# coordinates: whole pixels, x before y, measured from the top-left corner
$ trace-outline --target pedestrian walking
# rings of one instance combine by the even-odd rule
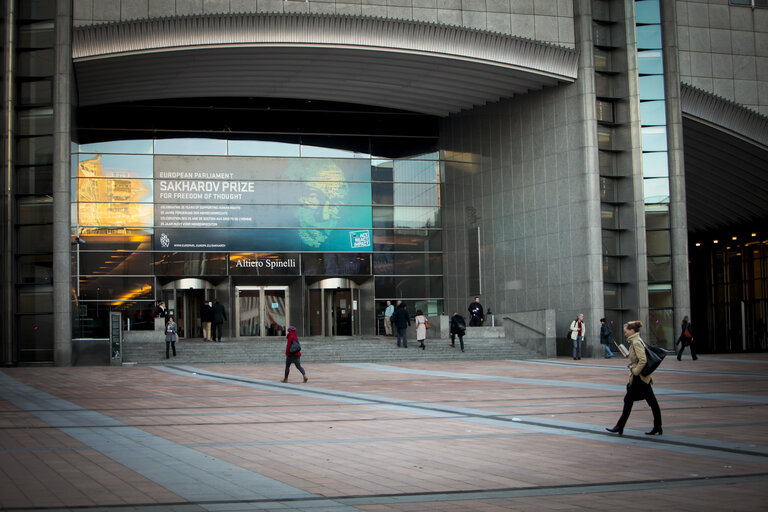
[[[455,347],[455,336],[459,337],[461,352],[464,352],[464,345],[463,338],[466,331],[466,327],[465,320],[462,316],[455,312],[450,320],[450,333],[451,347]]]
[[[613,354],[610,348],[610,344],[614,342],[614,337],[611,326],[607,322],[605,318],[601,318],[600,342],[604,346],[605,352],[605,358],[612,358]]]
[[[166,359],[170,359],[170,349],[172,349],[173,356],[176,357],[176,346],[175,346],[177,339],[178,327],[173,316],[169,315],[167,318],[168,321],[165,326],[166,355]]]
[[[428,326],[428,321],[422,310],[418,309],[416,312],[415,320],[417,341],[419,342],[419,348],[425,349],[425,342]]]
[[[687,315],[684,317],[681,323],[681,333],[675,344],[675,345],[680,344],[680,348],[676,355],[679,362],[686,347],[690,347],[691,356],[693,360],[697,360],[698,358],[695,352],[693,343],[692,326]]]
[[[286,359],[284,378],[281,382],[287,382],[291,364],[294,364],[303,377],[303,382],[307,383],[308,377],[300,362],[301,354],[301,346],[294,326],[289,326],[286,334],[287,342],[285,351]]]
[[[397,346],[401,347],[401,340],[403,348],[407,348],[407,327],[410,326],[410,318],[404,304],[399,300],[393,316],[393,322],[397,331]]]
[[[652,411],[653,417],[653,429],[644,434],[649,435],[662,435],[662,421],[660,408],[652,388],[652,375],[642,376],[642,371],[646,364],[645,345],[639,334],[642,325],[641,321],[632,321],[624,325],[624,333],[629,343],[629,354],[630,362],[628,366],[630,371],[622,414],[614,427],[605,430],[622,435],[635,401],[646,400]]]
[[[201,323],[204,343],[205,342],[211,341],[211,328],[214,317],[214,313],[213,308],[211,302],[205,302],[201,309]]]
[[[214,299],[212,309],[213,309],[212,334],[212,340],[216,342],[221,342],[224,321],[227,320],[227,315],[224,307],[218,300]]]

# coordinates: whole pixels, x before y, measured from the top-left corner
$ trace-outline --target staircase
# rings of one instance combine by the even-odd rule
[[[531,351],[501,336],[496,332],[476,332],[477,336],[472,335],[473,329],[469,329],[464,339],[466,352],[461,352],[456,339],[456,348],[451,348],[449,339],[426,339],[426,350],[419,349],[416,340],[409,340],[408,349],[396,347],[396,338],[381,336],[349,337],[321,337],[301,338],[302,358],[308,363],[365,362],[393,362],[427,360],[478,360],[501,359],[528,359],[541,357]],[[151,365],[178,364],[265,364],[284,363],[286,342],[284,338],[269,339],[259,338],[239,338],[218,343],[195,340],[183,340],[176,343],[177,357],[165,358],[165,341],[161,331],[131,331],[124,333],[123,346],[123,364]],[[499,329],[482,327],[478,329]]]

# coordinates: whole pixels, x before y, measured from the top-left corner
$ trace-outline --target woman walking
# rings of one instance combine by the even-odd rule
[[[697,360],[697,356],[694,349],[692,331],[692,327],[688,317],[685,315],[681,323],[681,333],[675,344],[680,344],[680,348],[677,354],[678,361],[680,361],[683,353],[686,347],[690,347],[691,356],[693,360]]]
[[[170,359],[170,350],[172,347],[172,352],[174,357],[176,357],[176,351],[175,344],[177,340],[177,333],[178,327],[173,316],[172,315],[167,318],[168,320],[165,326],[166,355],[166,359]]]
[[[628,366],[630,371],[622,414],[615,426],[605,430],[622,435],[633,406],[633,401],[646,400],[653,413],[653,429],[644,434],[649,435],[662,435],[662,422],[660,408],[652,388],[652,379],[650,375],[644,377],[641,373],[646,364],[645,346],[640,336],[639,331],[643,324],[639,321],[632,321],[624,325],[624,334],[630,344],[629,351],[630,364]]]
[[[295,364],[296,368],[299,370],[303,377],[305,384],[308,380],[306,373],[300,363],[301,349],[296,332],[296,328],[293,326],[289,326],[287,332],[287,343],[285,351],[286,361],[284,378],[281,382],[287,382],[291,364]]]
[[[417,309],[415,318],[417,342],[418,340],[420,349],[425,350],[425,341],[427,330],[426,324],[427,320],[421,309]]]

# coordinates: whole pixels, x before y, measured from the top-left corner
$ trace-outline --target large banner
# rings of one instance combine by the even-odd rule
[[[219,251],[325,251],[332,252],[353,251],[368,252],[372,250],[371,230],[372,224],[370,165],[368,160],[340,159],[259,158],[244,157],[156,156],[154,160],[154,246],[156,250]]]

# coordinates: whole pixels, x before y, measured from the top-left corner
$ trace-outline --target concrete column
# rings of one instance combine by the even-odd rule
[[[584,356],[593,356],[599,354],[599,320],[604,314],[604,285],[602,267],[602,242],[598,146],[594,57],[592,6],[591,0],[574,0],[574,23],[576,48],[579,52],[579,65],[577,86],[577,99],[583,130],[582,148],[584,192],[587,221],[585,245],[586,251],[586,282],[583,289],[585,309],[577,313],[584,313],[588,330],[584,350]],[[561,325],[561,332],[567,326]]]
[[[71,50],[72,24],[72,0],[57,0],[56,5],[55,36],[54,106],[53,189],[54,198],[53,213],[53,259],[54,361],[57,366],[67,366],[71,365],[72,311],[72,280],[71,245],[72,241],[71,226],[70,143],[72,63]]]
[[[2,215],[1,237],[2,236],[0,261],[2,265],[0,271],[3,275],[0,301],[0,364],[10,364],[14,362],[13,342],[15,338],[13,330],[14,314],[12,306],[14,285],[13,278],[13,233],[12,214],[13,200],[12,187],[14,132],[14,105],[12,100],[13,94],[14,72],[13,68],[15,45],[13,25],[15,21],[14,2],[5,0],[2,6],[4,13],[3,67],[5,72],[2,89],[3,93],[3,116],[2,143],[3,147],[2,178]]]
[[[676,2],[660,2],[662,29],[662,37],[666,107],[670,197],[670,235],[671,239],[674,318],[674,326],[680,325],[683,316],[690,314],[689,270],[688,257],[688,237],[686,203],[682,114],[678,57],[676,10]]]

